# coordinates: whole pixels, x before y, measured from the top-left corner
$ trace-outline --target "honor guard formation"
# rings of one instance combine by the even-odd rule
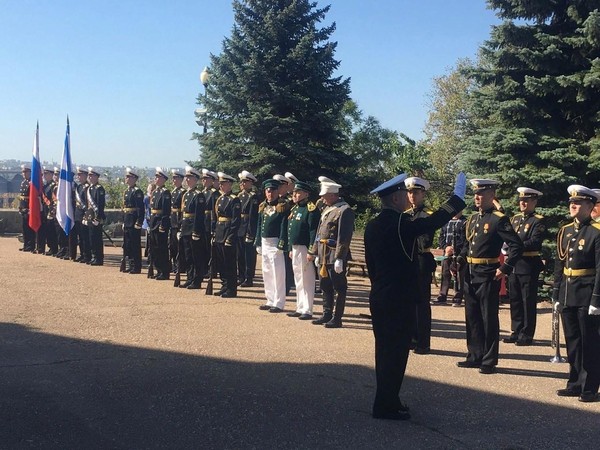
[[[435,211],[425,205],[431,185],[426,179],[399,174],[371,191],[381,199],[381,212],[367,224],[364,234],[365,257],[371,286],[369,301],[374,336],[377,389],[371,415],[377,419],[406,420],[411,414],[399,396],[410,350],[423,355],[430,353],[432,303],[465,307],[466,355],[456,366],[489,375],[495,373],[499,360],[500,332],[499,311],[501,283],[506,283],[510,303],[511,333],[502,343],[523,346],[532,345],[535,338],[539,277],[544,265],[541,253],[543,240],[548,239],[544,218],[535,209],[543,193],[531,187],[517,187],[518,214],[507,217],[495,197],[499,182],[491,179],[470,179],[475,212],[463,216],[467,186],[465,174],[458,174],[453,195]],[[348,286],[347,271],[356,214],[339,192],[344,187],[330,178],[319,176],[318,201],[311,183],[299,180],[290,172],[276,174],[261,183],[246,169],[236,176],[188,166],[182,171],[157,168],[146,195],[137,185],[140,176],[130,167],[124,173],[126,188],[122,198],[123,248],[120,272],[139,275],[143,270],[142,230],[147,229],[146,254],[147,277],[159,281],[172,280],[175,288],[206,289],[206,294],[235,299],[239,289],[254,287],[257,257],[261,258],[264,300],[258,309],[273,314],[285,312],[287,295],[294,286],[296,301],[287,316],[329,328],[342,328]],[[558,349],[558,322],[562,319],[570,370],[566,387],[557,391],[557,396],[573,396],[584,402],[597,401],[600,382],[600,191],[573,184],[567,189],[570,220],[556,235],[557,252],[552,297]],[[91,167],[78,167],[73,193],[74,226],[67,236],[56,219],[58,169],[44,168],[40,207],[42,222],[37,234],[29,225],[31,167],[23,164],[19,209],[23,223],[23,250],[102,267],[104,261],[105,190],[99,182],[100,173]],[[432,247],[440,248],[441,280],[439,292],[432,301],[432,275],[437,269]],[[322,291],[322,315],[314,318],[314,293]],[[239,193],[233,194],[233,184],[239,183]],[[170,177],[174,189],[164,187]]]

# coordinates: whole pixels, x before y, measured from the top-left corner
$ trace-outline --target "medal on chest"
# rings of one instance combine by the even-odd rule
[[[276,207],[272,205],[267,205],[264,210],[264,213],[268,216],[272,216],[276,211]]]
[[[489,229],[489,223],[485,223],[483,227],[483,233],[486,234],[488,233]]]
[[[583,250],[583,246],[585,245],[585,241],[584,239],[580,239],[578,243],[578,250]]]
[[[524,226],[524,232],[527,233],[529,229],[530,226],[527,222]]]

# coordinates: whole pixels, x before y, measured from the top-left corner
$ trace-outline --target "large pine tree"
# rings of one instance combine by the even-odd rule
[[[546,206],[545,213],[554,217],[554,222],[565,212],[566,188],[570,183],[579,183],[598,188],[600,172],[600,0],[488,0],[490,7],[496,9],[505,22],[492,28],[491,38],[482,47],[478,66],[470,73],[479,86],[473,96],[473,117],[479,117],[479,125],[475,119],[476,132],[465,142],[467,168],[472,175],[492,176],[503,181],[505,197],[515,198],[515,187],[522,185],[538,188],[545,193],[541,205]]]
[[[221,55],[211,55],[210,78],[205,95],[198,96],[198,102],[207,108],[208,132],[193,135],[199,140],[201,165],[235,174],[239,169],[247,169],[261,177],[290,170],[301,179],[311,179],[321,174],[334,174],[336,166],[342,168],[351,165],[351,159],[339,150],[343,137],[339,126],[344,104],[349,98],[349,80],[333,76],[340,63],[333,58],[337,43],[328,41],[336,25],[320,26],[330,6],[318,9],[316,3],[306,0],[234,0],[235,21],[230,38],[224,38]]]

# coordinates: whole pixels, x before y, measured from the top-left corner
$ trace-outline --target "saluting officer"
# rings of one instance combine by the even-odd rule
[[[206,273],[207,253],[205,241],[204,218],[206,200],[204,194],[197,188],[201,175],[200,171],[188,165],[185,170],[185,178],[187,189],[183,195],[181,204],[182,218],[180,225],[180,251],[184,253],[178,259],[184,263],[184,267],[179,267],[180,271],[185,269],[187,277],[186,282],[180,285],[181,288],[194,289],[200,289],[203,278]]]
[[[142,260],[141,245],[141,231],[144,219],[145,212],[144,201],[144,192],[136,185],[139,177],[131,168],[126,168],[125,181],[128,187],[124,192],[123,205],[123,211],[124,215],[123,220],[124,229],[123,246],[123,260],[121,264],[121,271],[133,274],[137,274],[141,273]]]
[[[92,258],[88,264],[95,266],[99,266],[103,265],[104,253],[103,238],[102,234],[103,224],[106,218],[104,210],[105,206],[105,189],[99,182],[100,173],[91,167],[88,167],[88,177],[89,185],[86,195],[86,211],[85,222],[89,231],[89,243]]]
[[[75,187],[74,192],[75,203],[74,214],[74,228],[79,245],[80,255],[75,261],[82,263],[88,263],[92,260],[89,236],[89,229],[86,221],[84,221],[87,205],[87,191],[89,187],[88,178],[88,172],[86,168],[82,167],[77,167],[77,175],[78,183]]]
[[[150,220],[149,224],[150,252],[151,261],[157,271],[155,278],[157,280],[170,280],[169,256],[168,243],[169,230],[171,222],[171,192],[164,186],[168,176],[161,167],[156,167],[154,184],[155,182],[156,187],[151,196],[150,203]]]
[[[29,195],[30,191],[31,169],[30,164],[21,164],[21,171],[23,178],[20,186],[19,205],[19,212],[22,218],[22,226],[23,240],[24,244],[20,251],[32,252],[35,250],[36,236],[35,232],[29,225]]]
[[[428,354],[430,351],[431,329],[431,305],[430,307],[432,275],[436,268],[436,263],[431,250],[433,244],[434,234],[434,230],[429,230],[418,237],[416,241],[417,251],[417,258],[419,265],[418,283],[420,294],[419,301],[416,308],[416,326],[415,333],[413,337],[414,351],[417,354]],[[405,180],[405,185],[408,191],[408,197],[411,207],[406,213],[414,219],[428,217],[434,212],[424,206],[424,201],[426,193],[430,186],[428,181],[418,177],[410,177]]]
[[[328,182],[321,182],[321,189],[319,193],[326,206],[321,215],[316,239],[310,250],[310,260],[314,261],[317,254],[316,263],[320,270],[321,286],[323,293],[323,316],[311,323],[318,325],[323,324],[328,328],[342,328],[342,319],[345,307],[347,288],[346,268],[347,262],[350,257],[350,245],[354,228],[355,215],[353,210],[339,195],[340,184]]]
[[[459,258],[459,264],[469,263],[465,281],[465,306],[468,354],[465,361],[458,361],[457,366],[468,368],[478,368],[481,374],[493,374],[498,362],[499,340],[499,292],[501,279],[512,272],[515,264],[521,256],[523,246],[522,242],[512,227],[509,219],[493,205],[498,181],[486,179],[474,179],[470,181],[474,192],[474,202],[478,212],[474,213],[467,221],[465,228],[467,245],[463,249]],[[503,265],[498,261],[503,244],[506,243],[507,255]]]
[[[169,236],[169,250],[170,260],[173,272],[177,271],[178,258],[180,246],[178,240],[178,233],[180,229],[180,223],[182,219],[182,198],[187,189],[182,186],[184,178],[184,174],[177,169],[171,169],[171,175],[174,186],[174,188],[171,192],[171,224]]]
[[[527,187],[518,187],[520,212],[511,218],[511,224],[523,243],[523,251],[522,258],[518,260],[512,272],[508,278],[508,291],[510,302],[511,324],[512,333],[509,337],[504,339],[504,343],[514,343],[518,346],[524,346],[531,345],[534,337],[536,326],[538,278],[543,266],[541,255],[542,245],[546,229],[543,216],[535,213],[538,198],[543,195],[540,191]]]
[[[258,208],[259,202],[257,194],[253,190],[254,183],[258,180],[251,172],[244,170],[238,174],[241,189],[238,195],[241,205],[241,211],[240,215],[241,219],[238,234],[237,260],[238,264],[238,278],[240,287],[252,287],[255,274],[256,262],[256,254],[254,246],[258,216]]]
[[[297,317],[301,320],[311,320],[315,287],[315,273],[314,266],[308,257],[308,248],[314,243],[320,218],[320,212],[314,203],[308,200],[312,189],[308,183],[297,181],[294,187],[292,198],[294,205],[291,210],[288,219],[287,249],[292,262],[296,292],[296,311],[286,314],[291,317]]]
[[[267,303],[258,307],[262,310],[267,310],[272,313],[279,313],[283,311],[286,299],[286,279],[283,253],[286,247],[288,214],[290,210],[289,203],[279,196],[278,190],[282,183],[274,179],[268,179],[263,182],[265,199],[259,206],[259,217],[255,244],[257,253],[261,254],[262,270],[266,301]]]
[[[558,396],[578,397],[581,402],[593,402],[598,400],[598,391],[600,383],[600,224],[592,221],[590,214],[594,204],[600,200],[594,191],[582,185],[572,185],[568,187],[569,199],[569,214],[574,221],[560,228],[557,238],[557,258],[555,266],[553,293],[552,297],[556,307],[562,311],[562,318],[570,370],[566,388],[557,391]]]
[[[218,172],[218,176],[221,195],[217,200],[215,206],[214,239],[216,262],[216,268],[220,275],[222,283],[221,289],[214,294],[219,295],[224,298],[233,298],[237,296],[237,265],[236,261],[237,241],[237,234],[240,223],[240,200],[231,192],[235,178],[223,172]]]

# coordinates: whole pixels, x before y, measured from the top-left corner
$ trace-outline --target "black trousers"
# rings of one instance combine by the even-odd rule
[[[511,274],[508,278],[508,291],[510,302],[511,324],[512,335],[519,340],[532,340],[534,336],[536,327],[538,278],[539,272],[525,275],[519,275]]]
[[[91,252],[90,240],[89,238],[90,234],[88,226],[79,221],[75,221],[75,225],[74,229],[76,229],[77,236],[80,252],[80,256],[85,262],[90,261],[92,257]]]
[[[245,242],[244,238],[238,237],[237,251],[238,279],[243,282],[247,280],[252,281],[255,276],[256,263],[257,259],[257,254],[254,246],[252,242]]]
[[[370,307],[375,344],[375,364],[377,387],[373,409],[373,414],[381,414],[397,412],[401,405],[399,395],[406,369],[410,344],[414,326],[413,319],[416,314],[414,304],[391,308],[371,303]]]
[[[168,238],[169,234],[168,231],[161,232],[157,229],[149,231],[150,245],[150,253],[154,267],[156,268],[157,276],[163,275],[167,277],[170,277],[169,259]]]
[[[498,362],[499,342],[499,298],[500,280],[490,279],[483,282],[472,282],[467,279],[465,294],[465,307],[468,355],[467,360],[489,366],[496,366]]]
[[[28,223],[29,219],[29,214],[22,214],[22,226],[23,240],[24,244],[23,249],[25,251],[31,251],[35,250],[36,242],[36,234],[34,230],[30,227]]]
[[[464,289],[466,264],[458,265],[452,260],[455,258],[445,258],[441,264],[441,279],[439,295],[442,296],[447,297],[452,277],[452,271],[456,273],[454,289],[455,293],[454,300],[458,301],[463,299],[463,293]]]
[[[414,336],[413,339],[416,347],[422,349],[430,349],[431,333],[431,324],[432,316],[430,303],[431,295],[432,272],[422,272],[418,274],[419,294],[419,298],[416,307],[416,316]]]
[[[344,262],[344,270],[339,274],[335,272],[333,264],[326,264],[327,277],[323,277],[320,282],[323,298],[323,316],[332,317],[337,320],[341,320],[344,313],[346,300],[347,290],[348,285],[345,271],[346,265]],[[335,305],[335,313],[334,310],[334,303]]]
[[[69,241],[67,236],[57,219],[55,218],[53,221],[56,236],[58,244],[58,251],[61,256],[65,256],[69,254]]]
[[[223,243],[215,243],[214,251],[216,258],[216,269],[220,276],[222,283],[221,291],[224,293],[236,295],[237,293],[237,271],[236,254],[237,250],[235,245],[227,246]]]
[[[89,234],[89,238],[90,250],[92,258],[98,262],[103,263],[104,255],[103,236],[102,230],[104,229],[102,224],[97,225],[89,224],[88,226]]]
[[[179,258],[178,264],[182,264],[181,271],[185,270],[188,283],[200,286],[205,274],[207,273],[207,269],[206,246],[203,239],[193,240],[191,235],[183,235],[180,240],[180,249],[183,253],[182,257]]]
[[[179,228],[171,227],[169,234],[169,257],[172,268],[177,266],[177,261],[179,249],[179,240],[177,237],[177,233],[179,232]]]
[[[583,307],[565,307],[562,311],[562,319],[568,358],[570,369],[567,387],[595,393],[599,391],[600,379],[600,316],[589,316],[588,311],[588,306]]]
[[[123,257],[131,259],[131,270],[137,271],[141,270],[142,263],[141,240],[141,229],[137,229],[134,227],[124,227],[123,248]]]

